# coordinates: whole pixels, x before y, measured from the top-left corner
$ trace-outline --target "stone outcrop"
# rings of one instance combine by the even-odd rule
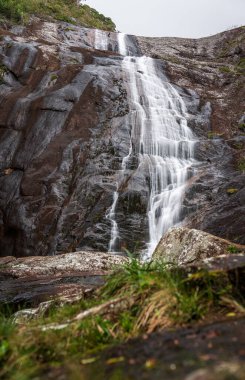
[[[115,268],[127,262],[127,258],[120,255],[95,252],[77,252],[57,256],[47,257],[29,257],[16,259],[15,257],[7,257],[0,259],[0,303],[10,303],[14,305],[29,305],[34,306],[46,301],[54,300],[65,303],[72,302],[87,296],[96,288],[104,283],[104,278]],[[46,311],[42,307],[37,310]],[[47,302],[46,306],[51,305]]]
[[[116,33],[108,33],[108,51],[95,50],[95,31],[61,22],[44,21],[35,18],[26,26],[13,27],[2,25],[0,31],[0,256],[43,256],[83,250],[107,251],[112,225],[106,216],[111,206],[118,172],[121,168],[122,159],[128,153],[131,127],[127,119],[128,112],[127,89],[124,84]],[[200,40],[170,39],[153,39],[128,37],[129,50],[133,56],[141,52],[156,57],[159,66],[167,73],[186,103],[190,126],[201,140],[195,153],[200,162],[200,169],[189,183],[183,203],[182,220],[190,226],[205,230],[240,243],[244,243],[244,176],[238,168],[244,146],[244,136],[237,126],[243,112],[244,88],[240,62],[244,54],[243,40],[244,30],[240,28],[220,35]],[[149,195],[147,180],[136,171],[138,159],[133,157],[125,184],[120,188],[116,214],[121,240],[120,245],[133,252],[144,248],[148,238],[147,204]],[[230,72],[222,72],[222,67],[229,61]],[[238,49],[232,50],[231,45],[237,45]],[[227,192],[231,188],[236,191]]]
[[[226,261],[223,255],[231,255],[234,253],[245,252],[245,246],[235,244],[231,242],[212,235],[205,232],[193,229],[189,229],[184,227],[170,229],[166,235],[162,238],[153,254],[153,259],[158,260],[160,259],[167,263],[170,263],[178,265],[188,265],[201,263],[202,268],[208,268],[215,269],[215,261],[213,258],[217,256],[221,257],[219,269],[224,268],[228,270],[233,268],[226,267]],[[231,260],[230,265],[234,265],[234,260]],[[206,261],[204,260],[212,257],[211,261]]]

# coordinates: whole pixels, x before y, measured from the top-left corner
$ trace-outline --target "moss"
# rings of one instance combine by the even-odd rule
[[[230,195],[234,194],[238,192],[238,189],[236,188],[228,188],[226,191],[228,195]]]
[[[1,85],[4,81],[4,76],[8,71],[7,67],[5,65],[1,64],[0,65],[0,83]]]
[[[50,16],[57,20],[64,21],[72,24],[76,24],[88,27],[94,27],[106,30],[115,30],[115,25],[110,18],[106,17],[87,5],[79,5],[76,0],[4,0],[0,0],[0,14],[7,19],[18,23],[26,23],[33,14],[40,17]]]
[[[52,80],[50,81],[54,81],[58,79],[58,78],[57,74],[52,74],[50,79]]]
[[[239,169],[237,170],[243,171],[241,172],[245,171],[245,158],[241,158],[238,162],[237,168]]]
[[[221,133],[219,133],[211,131],[207,134],[208,139],[213,139],[217,138],[222,137],[223,134]]]

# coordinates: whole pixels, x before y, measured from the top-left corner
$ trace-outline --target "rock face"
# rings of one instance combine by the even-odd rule
[[[153,259],[157,260],[161,259],[168,263],[171,263],[179,265],[195,264],[201,261],[204,266],[205,262],[204,259],[211,258],[222,255],[240,252],[245,252],[245,246],[238,245],[231,242],[201,231],[193,229],[189,229],[184,227],[170,229],[166,235],[162,239],[159,243],[153,255]],[[223,267],[225,267],[225,261],[223,257]]]
[[[0,30],[0,246],[0,256],[40,256],[87,250],[106,251],[110,240],[111,224],[107,217],[109,209],[112,205],[117,173],[121,169],[122,159],[128,153],[131,127],[127,121],[128,110],[127,91],[123,79],[122,58],[118,53],[117,33],[105,33],[108,39],[107,50],[101,52],[94,30],[78,27],[62,22],[50,22],[35,19],[26,27],[2,26]],[[238,168],[244,147],[244,136],[237,126],[244,112],[243,101],[244,97],[243,80],[240,62],[244,55],[244,29],[239,29],[203,40],[165,39],[147,39],[128,36],[128,49],[132,55],[139,55],[140,51],[157,59],[162,68],[169,76],[186,103],[190,126],[201,140],[197,147],[196,156],[200,161],[200,169],[190,182],[183,202],[182,217],[189,226],[200,228],[240,243],[244,242],[244,177]],[[140,175],[136,175],[137,156],[131,164],[129,179],[121,190],[116,212],[122,246],[134,251],[135,247],[144,248],[148,238],[147,209],[149,186]],[[223,62],[229,62],[230,72],[222,72]],[[240,48],[233,51],[230,47],[236,44]],[[231,193],[226,193],[229,188],[236,189]]]
[[[104,277],[109,274],[112,269],[127,262],[127,258],[119,255],[96,252],[78,252],[50,257],[29,257],[17,259],[13,257],[7,257],[0,259],[0,303],[6,303],[32,305],[37,305],[41,302],[48,301],[51,299],[59,300],[63,302],[71,302],[87,295],[86,294],[104,283]]]

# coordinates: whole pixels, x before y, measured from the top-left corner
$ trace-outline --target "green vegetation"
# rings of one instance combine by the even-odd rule
[[[4,83],[3,82],[3,78],[5,73],[7,73],[8,69],[4,65],[0,64],[0,84]]]
[[[238,127],[241,131],[245,131],[245,123],[240,123],[238,126]]]
[[[231,245],[227,248],[228,252],[233,253],[234,253],[234,254],[239,252],[238,248],[235,246]]]
[[[168,327],[175,327],[221,314],[231,316],[244,312],[244,301],[231,284],[226,273],[201,271],[188,276],[180,269],[168,269],[161,263],[147,263],[141,264],[135,260],[110,276],[105,286],[98,290],[91,299],[78,302],[74,305],[54,307],[46,317],[16,327],[4,312],[0,322],[1,341],[0,346],[0,363],[3,369],[0,374],[3,378],[12,379],[18,379],[47,378],[47,371],[60,368],[66,373],[71,370],[71,361],[73,374],[70,378],[75,379],[74,371],[78,368],[79,378],[83,378],[81,374],[81,365],[96,361],[100,351],[105,348],[124,341],[143,333],[147,333]],[[67,322],[66,327],[55,330],[60,324]],[[87,316],[79,314],[87,309]]]
[[[238,170],[239,170],[243,172],[244,170],[245,172],[245,158],[241,158],[238,162],[238,166],[237,164]]]
[[[238,192],[238,189],[236,188],[228,188],[226,191],[228,195],[230,195],[234,194]]]
[[[212,132],[214,131],[209,131],[207,135],[208,139],[213,139],[217,138],[222,137],[223,134],[222,133]]]
[[[244,75],[245,73],[245,58],[241,58],[239,62],[236,67],[237,72]]]
[[[226,66],[223,66],[219,68],[220,72],[225,73],[231,73],[232,71],[230,67]]]
[[[7,19],[13,22],[22,23],[27,23],[31,15],[35,15],[41,17],[45,17],[50,16],[57,20],[59,20],[88,27],[94,27],[106,30],[115,30],[115,25],[110,18],[108,18],[99,13],[94,9],[86,5],[78,5],[77,0],[0,0],[0,14]]]
[[[58,78],[57,74],[52,74],[50,79],[52,80],[50,81],[56,81]]]
[[[237,64],[236,65],[228,66],[223,66],[219,67],[219,71],[223,73],[226,73],[238,75],[244,75],[245,73],[245,58],[241,58]]]

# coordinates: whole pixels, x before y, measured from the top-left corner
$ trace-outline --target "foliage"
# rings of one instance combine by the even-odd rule
[[[0,324],[0,331],[2,335],[0,351],[3,369],[0,376],[10,379],[18,379],[45,378],[48,369],[63,367],[62,370],[69,371],[70,361],[79,367],[81,362],[86,362],[89,355],[97,355],[99,351],[110,345],[125,341],[142,333],[149,333],[156,330],[168,327],[174,327],[209,317],[213,314],[234,312],[238,308],[230,281],[226,274],[218,272],[209,273],[202,271],[187,276],[183,270],[176,268],[168,269],[163,263],[140,263],[136,260],[133,260],[122,268],[111,275],[105,285],[94,294],[93,298],[71,305],[53,308],[46,317],[20,327],[11,326],[11,319],[2,316]],[[81,320],[74,321],[65,328],[58,330],[43,330],[42,326],[48,327],[50,323],[62,323],[73,318],[83,310],[87,310],[96,305],[102,305],[109,300],[120,299],[120,297],[130,300],[130,307],[122,309],[111,308],[102,314],[98,313]],[[244,310],[240,303],[239,310]]]
[[[94,9],[86,5],[78,5],[77,0],[0,0],[0,14],[7,19],[19,23],[26,23],[31,15],[35,15],[41,17],[51,16],[55,19],[75,24],[77,23],[87,27],[94,27],[107,30],[115,30],[115,25],[112,20],[99,13]]]

